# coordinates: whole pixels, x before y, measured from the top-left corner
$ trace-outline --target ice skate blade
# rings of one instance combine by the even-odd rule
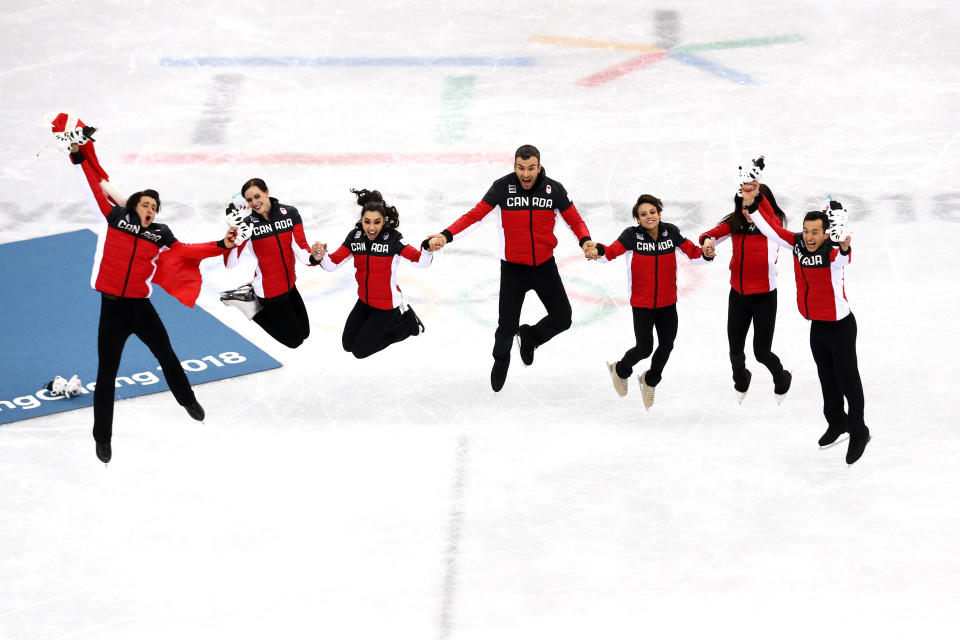
[[[515,335],[515,342],[519,353],[521,346],[521,342],[520,338],[519,333]],[[521,357],[521,361],[524,366],[525,367],[529,367],[530,365],[523,361]]]
[[[745,398],[747,392],[742,392],[736,391],[737,397],[737,401],[738,405],[742,405],[743,402]]]
[[[832,448],[849,440],[849,433],[841,436],[834,442],[830,444],[823,446],[818,447],[821,450],[826,450]]]
[[[775,400],[778,405],[781,405],[785,399],[786,395],[787,394],[775,394]]]

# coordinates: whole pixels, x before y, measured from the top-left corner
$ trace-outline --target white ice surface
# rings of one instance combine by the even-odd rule
[[[349,187],[376,187],[401,210],[401,228],[411,240],[440,230],[481,198],[491,181],[509,171],[513,149],[526,141],[539,145],[547,172],[565,184],[597,240],[609,242],[629,223],[629,206],[640,192],[654,192],[666,202],[665,217],[694,238],[729,210],[738,163],[766,153],[770,183],[796,229],[802,213],[831,191],[853,214],[855,256],[846,287],[859,325],[858,347],[872,441],[862,461],[847,469],[842,446],[820,452],[815,441],[825,427],[806,323],[797,313],[790,256],[782,251],[776,351],[795,377],[786,403],[775,405],[769,376],[747,351],[754,384],[743,406],[734,402],[725,335],[729,244],[711,267],[681,267],[680,332],[652,411],[644,412],[635,383],[623,401],[612,390],[603,362],[618,358],[633,342],[624,264],[587,264],[567,229],[559,229],[557,254],[574,309],[574,327],[541,349],[530,369],[515,359],[504,391],[494,395],[488,382],[497,293],[496,237],[490,224],[444,249],[430,270],[401,269],[400,282],[428,332],[360,362],[340,350],[340,330],[355,297],[351,271],[298,270],[314,331],[302,349],[288,351],[216,299],[217,290],[242,282],[244,274],[207,263],[201,305],[284,363],[278,370],[196,387],[209,419],[197,426],[166,392],[117,403],[113,461],[106,470],[94,457],[90,408],[0,426],[0,638],[338,638],[953,637],[960,623],[958,424],[952,402],[957,374],[958,284],[954,250],[959,229],[960,15],[951,3],[809,2],[484,2],[34,2],[5,0],[1,7],[0,243],[94,226],[66,159],[56,151],[33,154],[47,139],[39,122],[43,113],[68,108],[98,127],[99,158],[122,190],[155,186],[164,198],[161,216],[183,240],[202,241],[222,235],[222,207],[245,179],[257,174],[304,215],[308,239],[339,243],[356,218]],[[596,88],[574,84],[637,53],[529,41],[538,35],[645,44],[656,42],[655,10],[678,11],[680,44],[797,34],[802,42],[697,53],[757,80],[745,87],[668,58]],[[191,68],[160,66],[165,57],[264,56],[533,56],[535,67],[301,67]],[[125,161],[126,153],[398,153],[393,163],[292,164],[161,164]],[[502,154],[502,161],[467,163],[416,159],[450,153]],[[472,76],[473,92],[459,101],[443,97],[451,76]],[[206,135],[214,115],[228,119],[221,143]],[[523,319],[535,321],[543,309],[531,295]]]

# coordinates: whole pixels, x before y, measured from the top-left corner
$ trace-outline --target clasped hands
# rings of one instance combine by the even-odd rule
[[[311,245],[311,254],[316,261],[322,260],[327,251],[327,244],[317,241]]]

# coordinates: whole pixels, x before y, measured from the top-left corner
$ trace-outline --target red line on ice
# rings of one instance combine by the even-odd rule
[[[623,76],[637,69],[647,66],[668,56],[668,51],[659,51],[661,52],[648,53],[629,59],[610,68],[587,77],[578,81],[576,84],[583,86],[596,86],[610,81]]]

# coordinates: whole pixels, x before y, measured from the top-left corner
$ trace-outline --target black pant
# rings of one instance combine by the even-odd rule
[[[728,305],[727,329],[731,364],[734,370],[745,368],[746,358],[744,351],[747,333],[751,323],[753,324],[753,349],[756,360],[766,366],[775,379],[783,372],[783,367],[778,357],[771,351],[775,327],[777,308],[777,293],[775,289],[766,293],[743,295],[731,288]]]
[[[537,266],[522,265],[501,261],[501,271],[498,327],[496,331],[493,352],[494,359],[503,362],[509,362],[513,339],[518,330],[522,306],[526,293],[531,290],[535,292],[547,311],[547,315],[532,327],[533,346],[542,345],[558,334],[568,329],[572,323],[572,310],[557,268],[555,259],[551,258]]]
[[[310,325],[308,315],[301,296],[295,286],[287,292],[278,296],[267,298],[257,298],[263,307],[252,319],[271,336],[279,342],[290,348],[298,348],[310,334]]]
[[[342,343],[344,350],[351,353],[358,359],[367,357],[382,350],[393,343],[401,341],[412,335],[410,328],[404,321],[399,308],[383,310],[372,307],[358,300],[347,319],[342,336]]]
[[[857,362],[856,346],[857,326],[855,318],[852,313],[838,321],[812,321],[810,331],[810,346],[816,364],[824,402],[823,413],[830,426],[845,426],[845,430],[853,434],[862,433],[865,428],[864,413],[864,395]],[[844,412],[844,397],[847,404],[847,413]]]
[[[111,441],[116,378],[125,342],[130,335],[134,334],[149,348],[161,366],[164,377],[179,405],[187,405],[197,401],[177,356],[173,350],[165,327],[149,299],[119,298],[103,295],[98,334],[98,370],[94,398],[94,423],[93,434],[96,441],[107,442]]]
[[[669,306],[655,309],[632,307],[636,345],[625,353],[616,366],[617,375],[626,379],[632,374],[634,365],[654,352],[645,380],[648,385],[655,386],[661,381],[662,373],[673,348],[678,329],[678,317],[675,303]],[[653,329],[656,329],[658,345],[656,351],[653,350]]]

